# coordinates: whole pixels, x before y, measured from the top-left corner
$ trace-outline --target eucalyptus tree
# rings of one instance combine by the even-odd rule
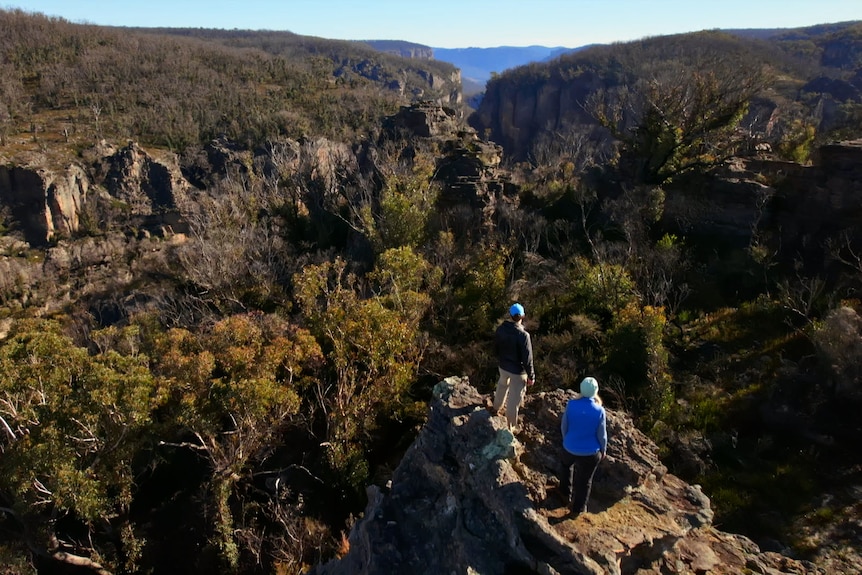
[[[145,354],[112,351],[91,355],[86,348],[76,346],[55,321],[29,320],[16,323],[0,348],[0,515],[18,524],[20,537],[33,555],[51,561],[88,568],[99,574],[115,568],[134,571],[144,544],[129,515],[134,496],[137,459],[154,444],[156,424],[153,413],[168,400],[165,387],[150,371]]]

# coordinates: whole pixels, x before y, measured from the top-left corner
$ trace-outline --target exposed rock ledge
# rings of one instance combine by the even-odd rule
[[[656,446],[623,414],[609,412],[609,456],[599,467],[588,512],[575,519],[568,518],[558,489],[559,463],[559,416],[571,392],[561,390],[528,395],[523,411],[523,427],[515,441],[501,417],[493,417],[483,408],[487,399],[462,378],[453,377],[436,385],[428,422],[395,471],[389,488],[368,487],[369,502],[362,518],[354,526],[349,536],[350,550],[345,556],[314,568],[315,575],[358,574],[513,574],[520,573],[597,574],[808,574],[823,573],[815,565],[770,552],[762,552],[749,538],[719,531],[711,525],[713,515],[708,498],[699,489],[668,473],[658,459]]]

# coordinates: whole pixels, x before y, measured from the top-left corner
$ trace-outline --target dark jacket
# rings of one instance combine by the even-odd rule
[[[533,361],[533,355],[530,335],[521,325],[507,320],[498,327],[495,334],[495,349],[498,359],[500,368],[511,373],[526,373],[530,380],[535,380],[535,375]]]

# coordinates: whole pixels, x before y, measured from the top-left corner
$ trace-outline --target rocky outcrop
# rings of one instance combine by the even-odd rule
[[[834,249],[843,245],[858,249],[862,242],[862,141],[850,141],[822,146],[810,166],[778,160],[758,158],[737,158],[727,164],[701,186],[689,186],[680,192],[668,190],[664,213],[665,224],[688,234],[710,236],[723,245],[739,248],[746,248],[757,233],[759,241],[768,242],[777,258],[788,264],[800,261],[820,272],[829,261],[828,252],[830,241]]]
[[[420,138],[433,144],[438,158],[434,178],[441,186],[437,204],[438,214],[455,230],[468,234],[485,230],[493,226],[499,204],[506,201],[517,202],[517,194],[510,182],[509,173],[501,168],[502,148],[494,143],[482,140],[473,128],[463,125],[456,110],[428,102],[402,107],[399,113],[387,119],[384,125],[390,136],[406,135],[408,139]]]
[[[81,209],[86,199],[91,186],[89,179],[81,167],[72,164],[59,174],[47,169],[30,166],[0,166],[0,203],[8,205],[14,218],[20,222],[26,242],[36,245],[41,245],[58,236],[67,236],[77,231],[79,227]]]
[[[251,173],[254,157],[253,153],[222,135],[208,143],[204,148],[209,166],[209,176],[215,175],[219,177],[224,177],[233,173],[246,174]]]
[[[589,512],[570,519],[559,489],[560,455],[559,419],[566,402],[575,392],[559,390],[526,396],[522,428],[514,438],[502,417],[493,416],[484,408],[489,398],[478,393],[464,378],[447,378],[435,387],[427,423],[400,463],[387,487],[369,486],[369,500],[364,515],[351,529],[348,554],[314,569],[314,575],[354,575],[468,573],[496,574],[525,573],[608,575],[682,573],[739,574],[744,572],[775,575],[821,573],[814,565],[761,549],[749,539],[715,529],[710,502],[698,486],[689,485],[667,471],[659,460],[656,446],[622,413],[609,412],[609,451],[595,478]]]
[[[858,250],[862,245],[862,139],[823,146],[818,150],[813,166],[803,168],[797,177],[788,173],[782,178],[776,178],[776,193],[771,204],[771,220],[767,223],[782,244],[783,251],[812,264],[823,265],[829,258],[829,241],[836,249],[842,245]],[[768,166],[755,166],[768,174]]]
[[[102,159],[98,166],[97,175],[105,174],[101,182],[111,196],[128,205],[132,215],[150,215],[183,208],[187,203],[189,184],[182,176],[176,157],[171,153],[158,159],[145,151],[136,143],[130,141],[129,145]]]
[[[0,166],[0,203],[8,206],[14,219],[18,222],[26,242],[37,247],[73,235],[81,230],[84,209],[88,202],[100,197],[117,202],[127,216],[141,217],[146,225],[160,225],[166,222],[176,226],[181,221],[177,213],[190,207],[189,191],[191,187],[182,176],[175,156],[171,153],[157,158],[133,143],[118,151],[104,142],[88,153],[95,157],[89,171],[83,165],[71,164],[59,171],[32,165],[14,165]]]
[[[418,62],[413,59],[386,62],[376,57],[370,58],[352,58],[340,59],[334,63],[333,77],[335,83],[350,83],[358,77],[380,84],[387,89],[398,93],[410,102],[433,101],[441,105],[456,106],[462,102],[461,72],[449,63],[427,60]]]
[[[411,135],[423,138],[450,136],[462,128],[457,112],[451,108],[437,105],[429,101],[408,106],[402,106],[398,113],[384,120],[384,128],[392,134],[396,132],[405,131]]]
[[[450,221],[455,222],[465,217],[460,229],[486,232],[494,226],[498,209],[501,202],[517,202],[517,194],[511,189],[507,172],[498,169],[501,156],[501,149],[493,144],[481,141],[477,138],[465,137],[448,141],[444,147],[444,154],[438,162],[437,179],[446,183],[437,199],[438,210],[449,215]]]

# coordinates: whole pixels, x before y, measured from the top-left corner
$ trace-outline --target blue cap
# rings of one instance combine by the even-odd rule
[[[524,316],[524,309],[522,305],[517,302],[510,307],[509,312],[510,316]]]

